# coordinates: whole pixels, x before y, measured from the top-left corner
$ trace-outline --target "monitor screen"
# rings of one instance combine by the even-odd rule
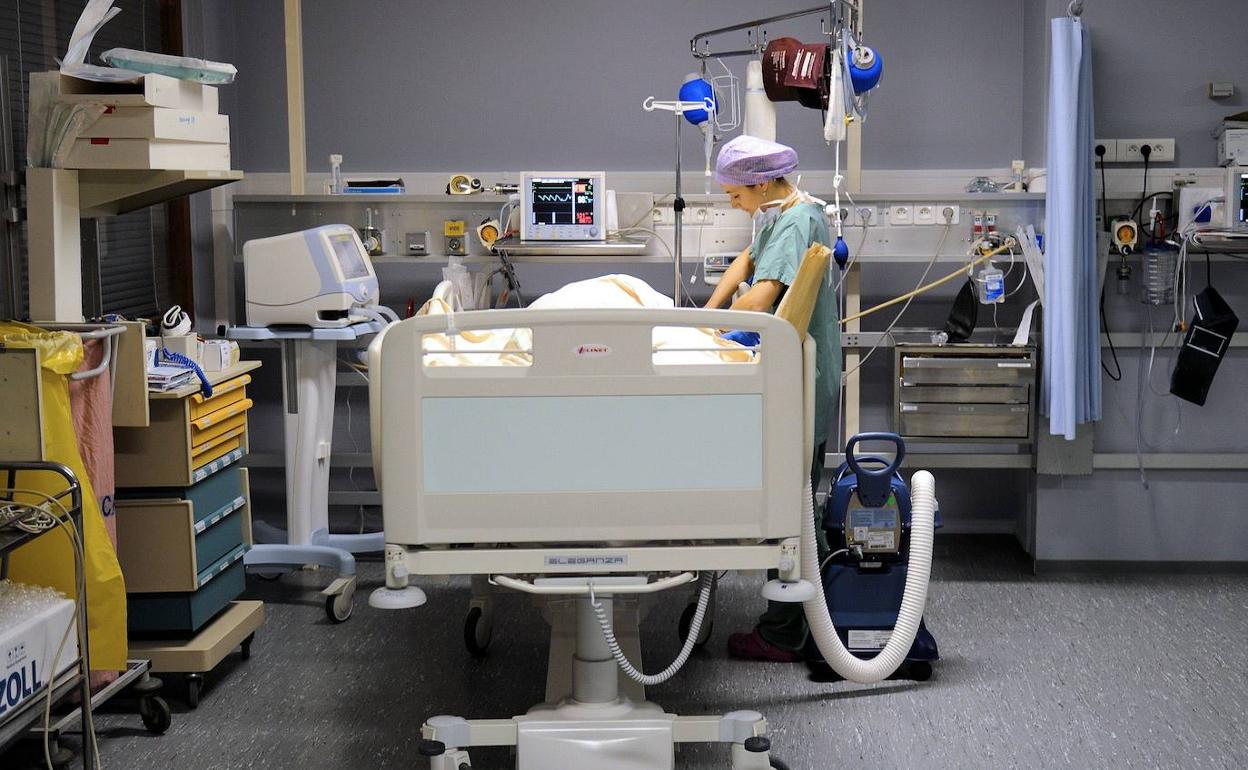
[[[1237,183],[1232,191],[1234,199],[1228,202],[1232,210],[1233,225],[1244,226],[1248,221],[1248,172],[1238,172],[1237,177]]]
[[[595,225],[595,184],[593,179],[588,177],[570,178],[534,178],[529,182],[533,204],[530,213],[532,223],[539,225]]]
[[[521,236],[523,240],[547,241],[600,241],[606,238],[606,200],[608,196],[605,183],[605,175],[601,172],[524,172],[521,183],[522,213]]]
[[[370,273],[366,262],[367,258],[353,234],[336,234],[328,237],[338,261],[344,280],[348,280],[368,277]]]

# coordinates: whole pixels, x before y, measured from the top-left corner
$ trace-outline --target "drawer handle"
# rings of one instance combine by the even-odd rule
[[[204,519],[196,523],[194,528],[197,535],[202,533],[244,506],[246,502],[244,496],[239,496],[233,501]]]

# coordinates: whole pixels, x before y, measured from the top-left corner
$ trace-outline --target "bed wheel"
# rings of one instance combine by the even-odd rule
[[[492,618],[487,618],[481,607],[471,607],[467,614],[464,626],[464,640],[466,648],[473,657],[485,657],[492,639]]]
[[[680,616],[678,627],[679,637],[682,643],[687,639],[693,618],[696,612],[696,603],[689,603]],[[700,648],[706,645],[713,631],[713,619],[709,610],[703,619],[698,638],[695,642],[695,647]]]

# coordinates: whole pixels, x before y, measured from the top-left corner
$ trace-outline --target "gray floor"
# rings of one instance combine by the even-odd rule
[[[745,664],[726,659],[723,639],[730,630],[747,627],[759,604],[756,585],[737,576],[725,581],[712,644],[672,681],[651,691],[651,698],[678,713],[718,713],[742,707],[760,709],[771,722],[775,754],[795,769],[849,766],[949,768],[1056,767],[1248,767],[1248,576],[1029,576],[1023,556],[1009,540],[940,538],[927,618],[945,656],[928,683],[890,682],[871,687],[812,682],[803,665]],[[367,608],[364,595],[378,583],[379,564],[363,564],[364,583],[351,621],[329,626],[309,576],[289,576],[274,584],[253,580],[249,593],[268,602],[268,617],[247,663],[231,658],[210,676],[200,709],[186,713],[177,681],[166,688],[176,710],[173,728],[161,738],[144,733],[136,718],[113,714],[99,719],[105,768],[423,768],[413,749],[422,717],[439,713],[489,718],[522,712],[542,697],[546,640],[542,621],[526,601],[513,596],[502,603],[492,656],[477,663],[464,653],[460,632],[467,591],[462,582],[430,587],[427,607],[406,613],[384,613]],[[643,627],[650,669],[665,664],[677,652],[676,622],[684,596],[669,596],[656,606]],[[681,768],[724,768],[723,750],[699,748],[680,753]],[[482,751],[474,756],[478,768],[507,768],[508,754]]]

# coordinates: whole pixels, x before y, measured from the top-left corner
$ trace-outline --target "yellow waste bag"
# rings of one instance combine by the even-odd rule
[[[0,343],[15,348],[38,348],[40,357],[46,458],[69,466],[81,485],[84,555],[91,669],[103,671],[126,670],[127,646],[126,594],[122,572],[77,446],[70,409],[68,375],[77,370],[83,359],[83,345],[78,335],[68,332],[50,332],[20,323],[0,322]],[[16,581],[53,587],[71,597],[75,595],[74,557],[67,537],[59,533],[47,534],[13,552],[10,564],[10,577]],[[51,473],[18,473],[16,487],[54,495],[62,491],[60,477]],[[19,498],[22,502],[33,502],[35,497]]]

